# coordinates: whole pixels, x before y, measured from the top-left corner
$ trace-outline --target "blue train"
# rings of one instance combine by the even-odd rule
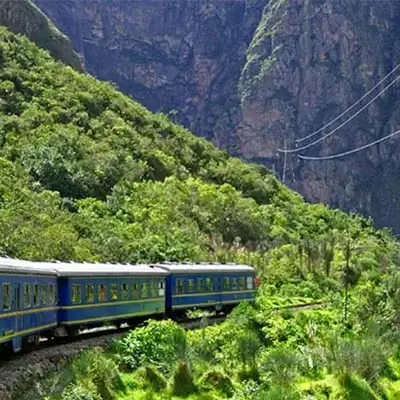
[[[144,265],[75,263],[55,262],[36,262],[6,258],[0,258],[0,356],[3,350],[17,352],[22,349],[37,345],[41,337],[49,338],[79,334],[80,330],[109,324],[117,326],[127,323],[133,326],[149,318],[179,318],[191,309],[207,309],[227,312],[241,301],[254,301],[256,281],[254,269],[250,266],[234,264],[200,263],[172,263],[168,262]]]

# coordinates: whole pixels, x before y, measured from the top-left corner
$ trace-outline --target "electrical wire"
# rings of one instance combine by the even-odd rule
[[[370,143],[366,145],[364,145],[352,150],[327,156],[317,157],[310,157],[306,156],[298,155],[299,158],[305,160],[326,160],[333,159],[355,153],[370,147],[374,145],[384,141],[400,133],[400,129],[382,138]]]
[[[354,114],[333,130],[316,140],[312,142],[307,145],[297,148],[288,150],[281,149],[277,149],[278,152],[287,153],[295,153],[308,148],[324,140],[335,133],[338,130],[344,126],[362,112],[366,108],[371,104],[380,96],[392,86],[400,79],[400,75],[396,78],[367,103],[359,110]]]
[[[399,68],[400,68],[400,64],[399,64],[394,68],[387,74],[377,83],[367,92],[358,100],[346,109],[340,114],[332,120],[317,130],[306,136],[302,138],[295,140],[295,142],[301,142],[310,138],[316,135],[331,125],[351,110],[363,100],[374,90],[382,83]]]

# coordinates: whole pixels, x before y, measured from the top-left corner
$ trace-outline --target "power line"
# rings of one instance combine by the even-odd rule
[[[301,159],[308,160],[327,160],[336,158],[352,154],[370,147],[374,145],[384,141],[400,133],[400,129],[380,139],[368,144],[346,152],[338,153],[333,155],[318,157],[310,157],[299,155],[297,156]]]
[[[340,114],[335,118],[317,130],[306,136],[302,138],[295,140],[295,142],[301,142],[312,137],[316,135],[323,130],[331,125],[351,110],[363,100],[374,90],[382,83],[399,68],[400,68],[400,64],[399,64],[394,68],[367,92],[358,100],[346,109]]]
[[[297,148],[288,150],[284,149],[276,149],[280,152],[285,153],[295,153],[308,148],[324,140],[328,137],[332,135],[338,130],[344,126],[362,112],[366,108],[371,104],[380,96],[392,86],[400,79],[400,75],[395,79],[383,89],[373,98],[370,101],[354,114],[333,130],[320,138],[314,141],[307,145]]]

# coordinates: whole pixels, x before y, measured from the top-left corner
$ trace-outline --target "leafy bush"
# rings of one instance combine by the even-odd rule
[[[234,387],[233,383],[231,379],[224,371],[216,369],[212,369],[206,372],[200,377],[199,384],[202,390],[206,390],[208,391],[212,390],[216,390],[228,397],[232,396],[234,392]]]
[[[292,349],[276,348],[265,353],[262,359],[260,368],[262,372],[268,376],[269,381],[283,388],[289,389],[293,387],[294,381],[298,374],[298,368],[299,358],[296,352]]]
[[[193,381],[193,377],[191,371],[187,362],[185,361],[181,361],[178,366],[175,372],[173,377],[172,392],[175,396],[183,397],[187,397],[197,391],[196,387]]]
[[[144,387],[149,388],[155,391],[155,392],[159,392],[163,390],[167,387],[167,383],[163,376],[156,370],[152,367],[150,366],[146,366],[141,369],[142,370],[139,369],[136,375],[137,376],[141,377],[145,382],[145,383]]]
[[[339,382],[341,386],[341,390],[339,396],[345,399],[351,400],[355,399],[366,400],[379,400],[379,397],[377,395],[365,380],[362,379],[347,372],[346,372],[339,376]],[[335,396],[335,392],[331,395]]]
[[[118,343],[121,361],[131,369],[133,370],[142,366],[153,365],[163,372],[169,372],[173,367],[176,360],[183,357],[186,350],[186,336],[185,331],[174,322],[168,320],[163,321],[151,321],[144,327],[137,328]]]
[[[250,368],[254,368],[256,365],[256,358],[261,344],[259,339],[257,333],[250,331],[245,331],[237,337],[237,351],[240,359],[245,367],[250,365]]]
[[[231,400],[265,400],[265,388],[261,384],[251,380],[248,380],[243,383],[235,392]]]
[[[117,400],[117,393],[125,390],[125,388],[116,364],[111,358],[107,357],[101,349],[96,348],[88,351],[83,352],[81,356],[74,360],[72,366],[72,370],[75,381],[80,388],[87,391],[87,393],[93,393],[101,399],[104,400]]]
[[[337,375],[348,373],[355,374],[371,383],[376,383],[377,379],[387,370],[388,360],[391,354],[393,354],[395,346],[390,335],[380,332],[377,334],[373,332],[366,332],[357,337],[341,337],[335,334],[327,341],[325,349],[328,368]]]
[[[61,400],[101,400],[101,397],[90,391],[84,388],[79,385],[71,384],[64,390],[61,396]]]

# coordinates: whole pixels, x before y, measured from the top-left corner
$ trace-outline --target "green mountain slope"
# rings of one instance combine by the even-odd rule
[[[0,24],[9,28],[12,32],[26,35],[26,36],[40,47],[49,51],[52,56],[79,71],[83,71],[82,65],[78,56],[74,51],[71,42],[64,34],[62,34],[40,9],[29,0],[0,0]]]
[[[31,258],[119,261],[131,262],[167,259],[213,259],[251,262],[261,267],[260,272],[275,282],[302,281],[308,276],[340,277],[343,260],[344,238],[347,231],[354,245],[364,252],[352,252],[352,264],[361,269],[375,268],[383,259],[387,265],[394,265],[397,247],[387,231],[375,231],[369,221],[318,205],[306,204],[300,197],[278,182],[272,173],[261,167],[246,164],[217,149],[212,145],[169,121],[165,116],[153,114],[112,87],[54,61],[48,54],[25,39],[0,28],[0,251],[11,256]]]

